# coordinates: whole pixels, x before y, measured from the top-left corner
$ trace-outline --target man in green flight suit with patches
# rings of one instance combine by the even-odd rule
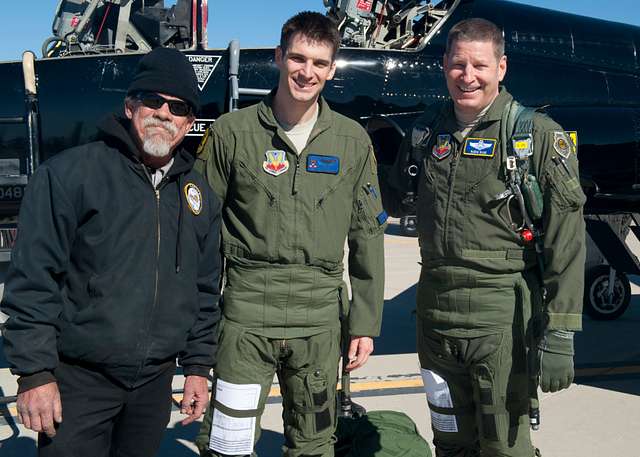
[[[332,20],[318,13],[302,12],[288,20],[283,26],[280,44],[274,57],[280,72],[278,87],[260,104],[220,117],[208,132],[199,149],[200,166],[213,189],[223,202],[223,248],[226,261],[226,281],[223,293],[224,320],[215,372],[217,380],[211,406],[205,418],[198,443],[203,455],[250,455],[259,434],[259,421],[276,372],[284,405],[285,456],[333,456],[337,374],[340,355],[340,319],[347,310],[350,335],[348,370],[363,366],[373,349],[373,337],[379,335],[383,300],[384,272],[383,234],[386,218],[381,201],[372,146],[366,132],[357,123],[332,111],[320,95],[326,80],[333,78],[340,36]],[[344,244],[349,241],[348,268],[352,292],[350,307],[343,277]]]
[[[443,68],[451,101],[426,110],[404,142],[396,162],[383,186],[385,209],[392,215],[403,215],[416,210],[422,265],[417,294],[417,342],[424,384],[431,415],[437,457],[487,456],[532,457],[540,453],[531,444],[529,429],[530,409],[535,421],[535,392],[538,382],[544,392],[568,388],[573,379],[573,332],[580,330],[585,256],[583,208],[585,198],[579,184],[576,146],[560,126],[546,116],[529,110],[529,122],[511,122],[513,109],[519,107],[501,84],[507,68],[502,31],[489,21],[475,18],[456,23],[449,33]]]

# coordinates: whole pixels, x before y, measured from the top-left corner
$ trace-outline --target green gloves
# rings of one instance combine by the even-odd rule
[[[554,330],[552,331],[546,331],[538,346],[539,376],[539,383],[543,392],[555,392],[569,387],[574,378],[574,367],[573,363],[574,347],[573,340],[574,332],[566,331]]]

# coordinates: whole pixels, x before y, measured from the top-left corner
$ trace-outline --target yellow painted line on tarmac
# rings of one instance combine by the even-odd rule
[[[392,236],[386,236],[384,242],[386,244],[396,244],[413,245],[418,246],[417,238],[398,237]]]
[[[351,387],[351,392],[361,392],[400,389],[419,388],[423,387],[423,382],[420,376],[396,380],[380,380],[372,381],[352,382]],[[640,365],[634,366],[608,367],[585,368],[576,369],[576,377],[605,376],[640,374]],[[272,386],[269,393],[269,397],[281,397],[281,392],[279,386]],[[17,419],[17,409],[15,404],[7,405],[8,413],[15,419]],[[183,398],[183,394],[172,394],[172,398],[175,404],[178,406]]]

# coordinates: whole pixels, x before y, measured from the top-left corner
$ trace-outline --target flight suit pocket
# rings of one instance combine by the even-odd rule
[[[329,398],[333,398],[328,394],[328,384],[327,373],[321,369],[316,369],[311,371],[300,373],[299,375],[303,384],[296,398],[296,392],[294,392],[294,408],[296,412],[296,420],[298,429],[304,438],[309,439],[316,437],[318,434],[329,430],[333,431],[333,424],[334,420],[332,410],[329,404]]]
[[[373,236],[383,231],[388,217],[386,212],[383,210],[381,201],[379,195],[379,190],[369,183],[362,186],[358,193],[357,201],[358,211],[358,218],[368,234]]]
[[[234,196],[232,204],[240,209],[239,214],[249,214],[251,220],[242,220],[240,226],[246,233],[240,233],[240,238],[248,243],[267,243],[263,246],[257,245],[248,247],[253,254],[258,256],[262,255],[267,260],[277,257],[277,246],[280,211],[280,203],[277,193],[273,192],[262,180],[252,168],[240,161],[237,191],[238,195]],[[260,221],[257,224],[251,221]]]
[[[571,212],[579,210],[583,206],[586,201],[586,197],[583,193],[578,176],[571,176],[563,166],[558,164],[548,172],[548,181],[550,185],[550,199],[552,204],[561,212]]]

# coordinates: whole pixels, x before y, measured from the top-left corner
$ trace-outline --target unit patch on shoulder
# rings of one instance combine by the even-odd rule
[[[186,200],[191,211],[195,215],[199,215],[202,209],[203,202],[201,190],[193,183],[187,183],[184,188],[184,192]]]
[[[554,141],[553,146],[556,152],[564,158],[568,158],[572,150],[572,141],[564,131],[553,131]]]
[[[283,150],[269,150],[265,152],[266,159],[263,163],[263,170],[267,173],[273,176],[278,176],[286,172],[289,168],[289,162],[286,158],[286,152]]]
[[[309,154],[307,158],[307,162],[306,171],[313,173],[338,174],[340,167],[340,161],[339,157],[335,156],[321,155],[313,154]]]
[[[450,155],[451,151],[451,134],[438,134],[436,144],[435,143],[432,150],[432,154],[436,159],[441,160],[445,158]]]
[[[467,138],[463,146],[463,155],[467,156],[478,157],[490,158],[494,157],[497,141],[496,139],[482,138]]]
[[[196,153],[196,157],[200,157],[204,150],[204,148],[209,138],[210,132],[210,128],[207,128],[198,146]]]
[[[578,135],[577,131],[566,131],[565,133],[567,134],[572,141],[573,150],[576,154],[577,153],[578,143]]]

